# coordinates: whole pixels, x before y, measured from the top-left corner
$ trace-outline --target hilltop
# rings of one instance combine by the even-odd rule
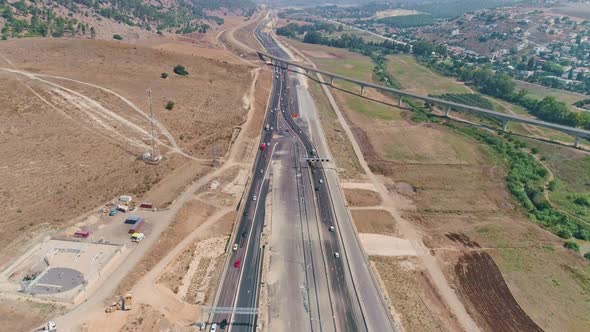
[[[224,21],[223,17],[229,13],[249,16],[255,11],[255,4],[248,0],[149,0],[145,1],[139,0],[21,0],[17,1],[0,0],[0,33],[2,39],[29,37],[68,37],[111,38],[122,32],[136,36],[155,34],[183,34],[197,32],[205,33],[213,25],[221,25]]]

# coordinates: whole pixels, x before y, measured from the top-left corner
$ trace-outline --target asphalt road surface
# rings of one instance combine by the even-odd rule
[[[307,292],[306,307],[309,313],[309,322],[301,322],[300,327],[307,326],[313,331],[394,331],[386,310],[380,309],[377,314],[364,312],[369,308],[383,305],[369,271],[359,244],[345,248],[342,243],[349,244],[350,234],[342,236],[337,218],[341,218],[342,211],[335,210],[329,182],[321,163],[304,161],[304,157],[316,157],[316,148],[308,135],[310,131],[304,121],[294,119],[299,113],[297,81],[290,72],[277,63],[273,73],[273,87],[265,121],[260,143],[265,143],[265,148],[258,151],[252,172],[250,188],[242,203],[244,211],[234,236],[238,249],[229,253],[215,307],[248,308],[257,308],[263,252],[261,237],[264,226],[265,202],[269,189],[268,171],[275,149],[281,150],[281,155],[290,154],[291,164],[289,175],[297,174],[291,184],[279,190],[295,190],[301,202],[298,213],[301,219],[302,248]],[[210,322],[220,324],[228,331],[255,331],[257,324],[257,315],[227,314],[214,314]],[[290,58],[270,35],[263,32],[260,25],[254,33],[268,53],[286,59]],[[358,290],[367,287],[372,287],[372,305],[363,304],[359,295],[367,292]],[[355,268],[351,270],[347,249],[353,253]],[[362,277],[369,276],[367,280],[358,280],[358,269],[366,270]],[[380,319],[382,322],[367,322],[367,314],[373,319]],[[354,232],[351,227],[343,227],[346,232]],[[333,225],[336,231],[329,231]]]

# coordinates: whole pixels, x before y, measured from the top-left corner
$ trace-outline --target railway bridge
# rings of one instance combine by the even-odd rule
[[[590,140],[590,131],[579,128],[567,126],[539,120],[508,114],[498,112],[477,107],[465,105],[437,98],[415,94],[408,92],[346,77],[341,75],[310,67],[291,61],[283,59],[258,51],[259,58],[263,61],[268,61],[273,65],[279,65],[287,69],[298,68],[304,71],[306,75],[313,73],[321,74],[324,81],[319,82],[333,87],[334,80],[340,80],[353,83],[360,87],[360,96],[362,97],[365,88],[370,88],[397,96],[400,107],[403,97],[419,100],[435,105],[444,110],[447,117],[451,111],[465,112],[496,119],[502,123],[502,130],[506,131],[508,123],[512,122],[548,128],[554,130],[573,136],[575,139],[574,147],[579,147],[581,138]]]

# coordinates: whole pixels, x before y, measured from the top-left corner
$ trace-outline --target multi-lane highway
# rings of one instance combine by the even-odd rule
[[[299,277],[303,286],[295,282],[285,281],[282,286],[292,288],[295,295],[300,287],[307,289],[301,304],[284,301],[278,305],[299,306],[304,307],[300,316],[295,308],[280,311],[285,315],[291,315],[307,322],[291,322],[288,317],[281,317],[291,328],[315,331],[370,331],[374,330],[385,331],[393,330],[386,310],[378,310],[379,314],[367,313],[361,297],[367,285],[376,289],[358,243],[351,248],[345,247],[347,237],[341,234],[341,228],[337,217],[342,211],[336,211],[325,170],[320,162],[308,162],[304,158],[317,157],[316,147],[309,136],[310,132],[305,121],[294,118],[301,114],[299,107],[298,82],[280,63],[276,63],[273,72],[273,87],[260,143],[266,144],[264,150],[259,150],[254,165],[248,194],[244,196],[243,214],[233,237],[238,247],[228,258],[215,303],[215,307],[248,308],[257,308],[263,253],[261,238],[265,223],[265,201],[270,188],[269,180],[270,166],[273,161],[287,165],[276,178],[284,178],[278,191],[284,191],[284,197],[296,196],[297,206],[288,207],[299,220],[299,224],[284,220],[278,222],[289,223],[285,229],[290,231],[299,230],[301,235],[298,241],[294,236],[286,241],[293,241],[292,260],[303,266],[301,276],[292,276],[297,282]],[[210,321],[221,325],[232,331],[254,331],[257,325],[257,315],[230,314],[214,314]],[[289,58],[288,54],[280,47],[270,34],[263,31],[261,23],[255,31],[256,36],[268,53],[281,58]],[[352,251],[356,266],[361,258],[361,267],[352,268],[348,252]],[[362,277],[369,276],[367,280],[359,280],[358,269],[367,269]],[[378,293],[376,298],[369,299],[379,306],[383,304]],[[366,317],[377,317],[381,322],[368,322]],[[281,210],[278,202],[273,202],[273,210]],[[344,230],[349,233],[352,228],[348,225]],[[321,147],[322,154],[327,148]],[[284,262],[286,270],[289,262]]]

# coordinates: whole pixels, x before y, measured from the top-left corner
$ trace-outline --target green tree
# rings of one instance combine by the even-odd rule
[[[113,37],[114,39],[118,40],[122,40],[123,38],[122,36],[118,34],[114,34]]]
[[[165,107],[168,110],[172,110],[174,108],[175,104],[174,102],[170,101],[168,101]]]
[[[536,65],[536,59],[535,57],[531,57],[528,61],[527,65],[527,69],[530,71],[534,70]]]
[[[166,79],[168,77],[168,73],[164,72],[162,73],[161,74],[161,78]]]
[[[189,74],[187,70],[186,70],[184,66],[180,65],[176,65],[173,69],[174,73],[176,73],[178,75],[185,76]]]
[[[321,34],[319,32],[315,31],[311,31],[307,33],[306,33],[303,40],[304,43],[315,44],[321,44],[323,38]]]
[[[572,240],[569,240],[564,243],[564,247],[568,249],[572,250],[576,252],[579,252],[580,250],[579,244],[576,242]]]

